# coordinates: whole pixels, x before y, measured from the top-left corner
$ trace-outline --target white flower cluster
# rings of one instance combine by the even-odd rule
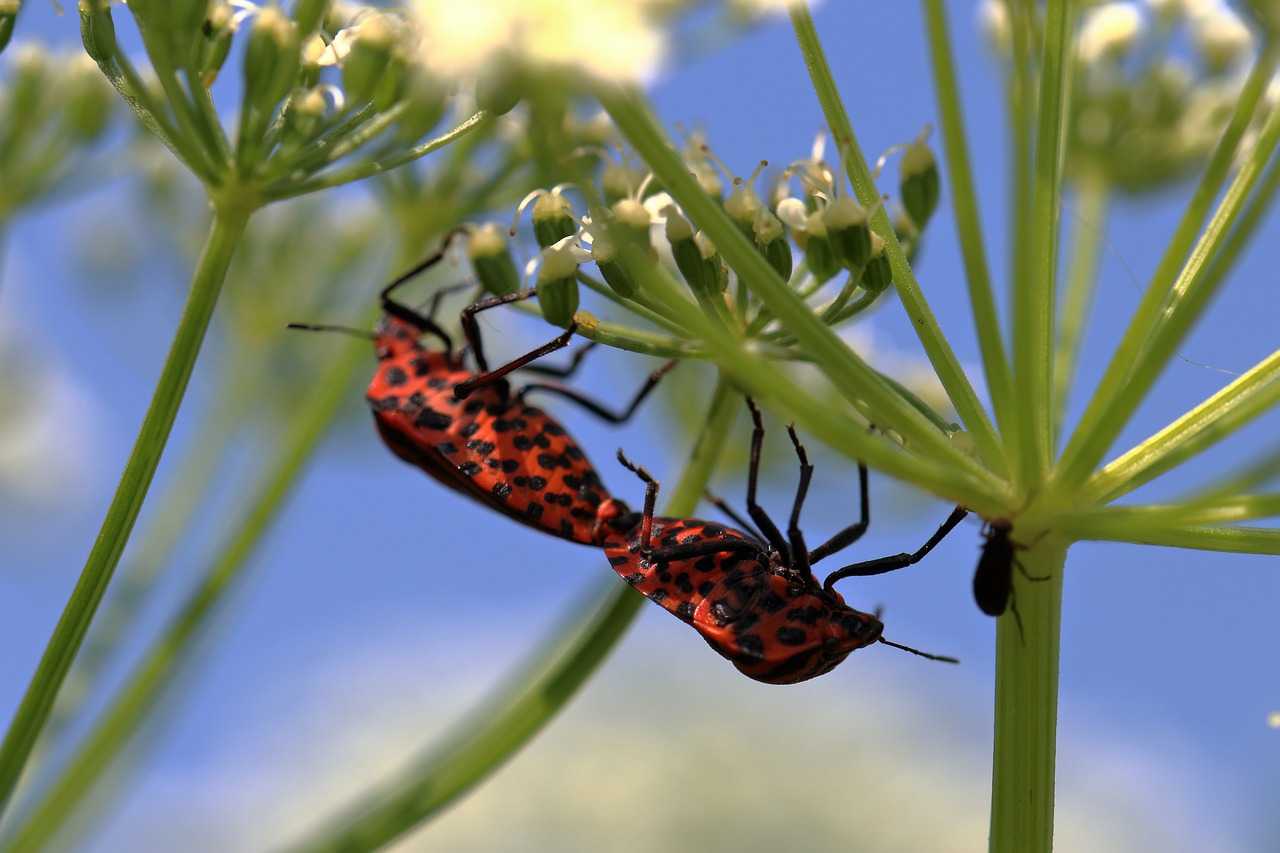
[[[1242,15],[1224,0],[1109,0],[1091,5],[1082,15],[1076,40],[1076,83],[1072,88],[1069,176],[1086,171],[1105,176],[1117,187],[1142,191],[1182,177],[1201,163],[1220,136],[1257,49],[1258,39]],[[979,26],[988,42],[1005,58],[1011,55],[1012,26],[1005,0],[983,0],[979,5]]]

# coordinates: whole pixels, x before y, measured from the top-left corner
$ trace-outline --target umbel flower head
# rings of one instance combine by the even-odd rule
[[[607,157],[594,183],[584,188],[562,185],[532,192],[519,207],[531,213],[533,235],[539,248],[518,283],[515,260],[499,224],[465,226],[472,265],[484,290],[502,296],[524,287],[536,287],[544,318],[555,326],[573,328],[593,340],[652,355],[706,356],[689,324],[693,317],[703,318],[782,363],[808,360],[775,314],[756,297],[742,277],[728,266],[710,236],[696,228],[672,197],[655,186],[651,175],[640,176],[628,191],[608,202],[602,183],[623,172],[626,161]],[[768,164],[761,162],[747,179],[720,165],[725,180],[710,180],[704,168],[718,160],[699,136],[683,152],[690,171],[770,267],[825,325],[838,328],[869,309],[893,283],[883,238],[870,229],[871,214],[842,188],[836,172],[823,160],[820,143],[809,158],[797,160],[771,183],[772,190],[763,196],[755,188]],[[920,220],[909,224],[917,242],[937,200],[936,167],[922,139],[903,146],[900,196]],[[599,318],[579,308],[579,287],[584,287],[662,327],[667,334]],[[909,389],[899,387],[915,407],[928,411],[940,430],[954,430],[956,426],[932,413]],[[717,195],[723,186],[733,187],[726,197]]]
[[[1238,98],[1258,42],[1245,19],[1221,0],[1110,0],[1090,6],[1081,16],[1071,95],[1067,166],[1067,178],[1099,177],[1118,189],[1136,192],[1157,188],[1188,175],[1204,163],[1220,135]],[[989,42],[1006,61],[1012,58],[1011,34],[1006,10],[1001,0],[986,0],[980,8],[980,22]]]

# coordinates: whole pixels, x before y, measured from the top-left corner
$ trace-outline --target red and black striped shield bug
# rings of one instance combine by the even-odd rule
[[[373,333],[379,365],[366,394],[379,434],[394,453],[446,485],[525,524],[572,541],[595,545],[599,517],[609,518],[629,510],[614,506],[596,471],[578,444],[554,418],[524,401],[525,393],[537,389],[565,396],[607,421],[620,423],[629,418],[673,362],[654,372],[622,413],[612,412],[565,386],[549,383],[529,384],[513,393],[505,377],[517,368],[562,377],[572,373],[589,347],[584,347],[564,369],[529,364],[539,357],[568,346],[575,330],[574,324],[552,341],[493,370],[487,366],[475,317],[481,311],[537,295],[532,289],[486,299],[465,308],[460,319],[477,371],[469,370],[449,335],[433,320],[440,294],[425,315],[391,298],[395,289],[443,259],[453,235],[447,237],[439,250],[381,290],[382,315]],[[424,337],[435,338],[442,347],[430,350],[421,343]],[[295,328],[330,328],[295,324]]]
[[[855,650],[879,642],[934,660],[957,662],[952,658],[929,654],[883,639],[883,623],[876,616],[851,608],[830,585],[836,577],[859,573],[864,566],[878,567],[886,561],[869,561],[840,569],[820,585],[812,574],[812,564],[852,544],[867,530],[869,515],[866,467],[859,466],[861,518],[812,551],[808,550],[798,522],[813,470],[793,429],[787,428],[800,462],[800,477],[786,538],[755,500],[764,431],[758,409],[748,401],[754,420],[747,500],[749,516],[760,529],[747,532],[700,519],[659,518],[654,516],[658,481],[619,452],[619,460],[646,483],[644,511],[629,517],[618,517],[603,526],[602,546],[615,571],[634,588],[697,630],[713,649],[751,679],[783,685],[807,680],[830,671]],[[959,521],[958,517],[914,554],[885,559],[908,565],[918,561]],[[730,512],[732,518],[747,529],[751,525]]]

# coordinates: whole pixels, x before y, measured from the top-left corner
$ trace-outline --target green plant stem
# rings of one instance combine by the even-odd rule
[[[216,206],[211,229],[196,268],[189,294],[172,344],[134,446],[94,546],[0,748],[0,814],[6,806],[39,735],[47,721],[58,692],[77,653],[131,533],[167,441],[237,243],[251,213],[250,208]]]
[[[907,260],[880,198],[880,194],[842,102],[807,6],[799,3],[788,6],[793,28],[826,120],[842,153],[849,179],[861,203],[868,209],[875,208],[870,225],[885,241],[885,251],[892,269],[894,285],[916,333],[941,383],[987,464],[993,471],[1004,471],[1004,454],[993,426],[941,329]],[[813,339],[804,327],[797,325],[771,302],[770,306],[798,336],[803,335],[807,343]],[[753,277],[747,277],[749,284],[765,302],[770,302]],[[730,257],[729,249],[712,235],[726,259]]]
[[[974,511],[992,518],[1007,509],[1008,499],[1002,492],[1003,484],[985,469],[971,464],[962,471],[907,452],[866,430],[866,424],[851,411],[834,408],[831,400],[809,392],[779,365],[775,355],[761,353],[758,346],[746,347],[723,326],[710,320],[690,304],[687,287],[675,283],[656,266],[644,266],[640,253],[627,247],[621,252],[633,269],[640,270],[641,288],[669,312],[675,311],[684,319],[692,335],[706,345],[710,356],[741,389],[783,411],[815,437],[855,461],[859,461],[956,502],[963,502]],[[950,439],[953,427],[940,427],[930,418],[920,414],[910,400],[894,396],[912,409],[913,415],[927,421],[934,434]],[[848,395],[849,391],[836,385],[837,390]]]
[[[287,499],[305,465],[341,407],[349,401],[354,378],[369,358],[367,342],[351,342],[317,374],[323,377],[290,426],[279,453],[273,454],[274,467],[265,471],[240,520],[224,539],[225,543],[201,581],[109,702],[66,766],[3,849],[3,853],[29,853],[45,848],[94,784],[136,734],[180,670],[196,640],[218,612],[218,606],[249,565],[249,559]]]
[[[1076,183],[1077,193],[1072,245],[1068,253],[1069,261],[1059,325],[1054,363],[1054,389],[1053,411],[1055,435],[1060,430],[1079,359],[1085,331],[1097,286],[1099,253],[1105,231],[1105,219],[1110,196],[1105,180],[1099,175],[1087,174]]]
[[[188,529],[190,520],[203,504],[211,482],[221,469],[225,452],[233,440],[245,400],[242,395],[249,388],[239,383],[225,382],[208,410],[215,414],[203,422],[199,432],[155,505],[154,517],[148,520],[145,534],[130,553],[112,595],[106,598],[94,625],[70,671],[42,736],[42,743],[53,749],[66,727],[70,725],[83,705],[96,692],[104,667],[132,625],[162,570],[166,567]]]
[[[1280,529],[1212,524],[1172,524],[1168,523],[1142,524],[1140,520],[1122,513],[1116,515],[1082,520],[1064,516],[1060,524],[1055,520],[1055,530],[1064,534],[1087,539],[1152,545],[1229,553],[1280,555]]]
[[[358,805],[287,849],[296,853],[347,852],[378,850],[419,824],[484,779],[552,719],[601,663],[639,611],[645,599],[612,576],[591,599],[600,602],[592,616],[584,623],[575,608],[568,625],[534,653],[529,662],[517,669],[518,676],[459,731],[439,747],[426,754],[398,778],[362,796]],[[678,517],[690,514],[703,494],[740,405],[740,397],[721,379],[713,393],[703,428],[681,480],[667,503],[667,513]]]
[[[1276,351],[1198,406],[1105,467],[1089,480],[1082,496],[1083,500],[1093,503],[1107,503],[1135,489],[1199,454],[1280,404],[1280,351]]]
[[[602,83],[596,94],[614,122],[688,216],[707,233],[733,269],[796,336],[806,354],[819,364],[834,386],[855,405],[875,413],[877,425],[893,429],[906,438],[917,452],[934,459],[946,460],[949,468],[963,471],[980,481],[991,482],[991,475],[950,443],[949,439],[888,385],[796,296],[729,219],[718,203],[703,192],[648,112],[638,93]],[[732,347],[734,358],[719,361],[723,367],[733,368],[738,379],[747,379],[747,387],[759,388],[756,376],[741,369],[746,351],[723,340],[725,356]],[[698,324],[699,312],[681,310],[681,320],[704,336],[717,334],[711,324]],[[868,464],[875,464],[868,454]]]
[[[1075,14],[1073,0],[1059,0],[1047,3],[1040,81],[1029,222],[1026,234],[1026,278],[1020,278],[1012,291],[1013,313],[1012,353],[1018,427],[1015,451],[1015,470],[1021,483],[1028,488],[1042,481],[1056,444],[1053,434],[1052,404],[1059,204],[1061,197],[1061,165],[1065,120],[1065,93],[1070,52],[1069,39]]]
[[[480,110],[444,134],[386,159],[366,161],[319,175],[306,181],[296,182],[287,177],[265,190],[264,194],[274,200],[282,200],[357,181],[385,172],[418,159],[484,126],[492,120],[492,115],[484,110]]]
[[[1054,805],[1059,657],[1062,581],[1067,542],[1055,528],[1053,537],[1045,537],[1028,549],[1018,551],[1018,558],[1029,576],[1048,578],[1030,583],[1015,566],[1013,570],[1014,601],[1025,630],[1025,643],[1012,611],[1006,612],[997,622],[995,717],[990,844],[990,853],[1048,853],[1052,850]]]
[[[987,382],[997,421],[1004,430],[1012,416],[1012,375],[1004,344],[982,232],[981,220],[963,119],[963,109],[957,84],[958,73],[954,63],[942,0],[923,0],[929,43],[932,71],[951,193],[955,221],[966,274],[966,280]]]
[[[1159,325],[1167,300],[1180,278],[1189,274],[1185,267],[1180,277],[1179,268],[1196,247],[1196,234],[1221,191],[1235,161],[1236,150],[1251,123],[1280,56],[1278,46],[1267,43],[1237,99],[1234,112],[1169,243],[1135,313],[1086,408],[1063,451],[1055,475],[1059,489],[1068,494],[1087,479],[1128,419],[1119,406],[1137,407],[1145,396],[1130,383],[1154,330]],[[1231,219],[1245,197],[1238,192],[1225,197],[1214,220]],[[1150,375],[1154,363],[1148,359],[1146,371]],[[1244,174],[1239,174],[1234,186],[1240,187]],[[1202,259],[1215,255],[1195,252]]]

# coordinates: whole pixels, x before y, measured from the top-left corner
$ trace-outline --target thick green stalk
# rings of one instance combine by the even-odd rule
[[[557,714],[604,659],[636,615],[645,599],[613,577],[600,586],[607,592],[591,598],[602,602],[584,625],[576,607],[567,627],[534,654],[515,681],[478,713],[470,716],[468,724],[448,741],[416,762],[407,772],[363,796],[359,805],[287,849],[300,853],[369,851],[382,848],[464,794],[510,757]],[[713,394],[704,426],[681,480],[667,503],[667,515],[683,516],[690,514],[703,493],[741,403],[738,396],[722,379]]]
[[[0,748],[0,815],[7,804],[91,622],[130,535],[169,436],[232,257],[234,249],[252,211],[249,207],[216,206],[210,232],[199,260],[181,319],[135,444],[90,555]]]
[[[938,110],[956,225],[984,369],[997,421],[1004,430],[1012,416],[1012,375],[1004,344],[982,232],[977,196],[963,119],[963,109],[957,84],[958,76],[951,50],[945,12],[941,0],[923,0]]]
[[[922,289],[909,265],[883,205],[879,205],[871,220],[871,226],[885,241],[885,252],[890,261],[895,289],[927,356],[948,396],[991,470],[1003,471],[1004,455],[994,428],[927,302]],[[842,102],[807,6],[793,3],[789,9],[794,30],[824,115],[841,151],[850,181],[861,203],[869,209],[878,206],[880,194]],[[800,336],[805,330],[788,322],[789,328]],[[730,253],[716,238],[716,244],[728,258]],[[756,291],[757,281],[749,277],[747,282]],[[758,292],[762,299],[768,300],[763,292]]]
[[[342,406],[349,400],[354,377],[369,358],[367,342],[351,342],[319,375],[324,377],[292,423],[274,463],[250,494],[254,496],[202,580],[110,701],[63,770],[6,845],[2,853],[29,853],[45,848],[91,788],[138,731],[188,657],[191,648],[218,611],[217,607],[250,564],[249,559],[290,495],[302,470]]]
[[[995,714],[990,853],[1048,853],[1052,850],[1054,807],[1057,711],[1062,581],[1067,541],[1053,536],[1043,538],[1033,547],[1018,551],[1018,561],[1034,581],[1024,576],[1015,563],[1012,579],[1014,593],[1010,609],[997,622]],[[1022,622],[1025,641],[1012,610],[1015,605]]]

